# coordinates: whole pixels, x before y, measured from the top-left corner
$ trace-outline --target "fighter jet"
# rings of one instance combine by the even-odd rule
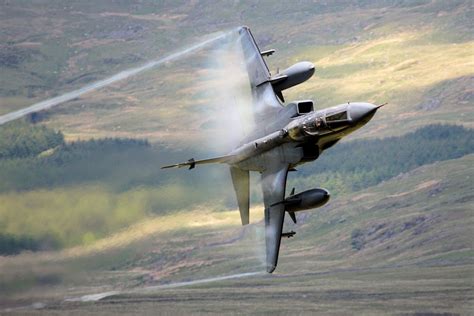
[[[271,74],[263,57],[272,55],[274,50],[261,51],[248,27],[243,26],[238,29],[240,41],[252,94],[253,117],[256,123],[252,131],[248,132],[235,149],[223,156],[201,160],[190,159],[184,162],[166,166],[161,168],[175,168],[188,167],[192,169],[201,164],[224,163],[230,165],[230,172],[239,207],[242,225],[249,225],[249,171],[260,172],[265,210],[266,271],[270,273],[274,271],[277,265],[281,240],[283,237],[292,238],[296,232],[283,232],[284,217],[286,211],[296,224],[296,212],[321,207],[330,199],[330,193],[320,187],[295,194],[294,188],[289,196],[285,196],[287,175],[289,171],[295,171],[296,166],[315,160],[327,149],[334,145],[343,137],[365,125],[382,105],[377,106],[369,103],[359,102],[350,102],[315,111],[313,100],[294,101],[285,105],[283,91],[308,80],[315,73],[315,66],[309,62],[300,62],[274,75]]]

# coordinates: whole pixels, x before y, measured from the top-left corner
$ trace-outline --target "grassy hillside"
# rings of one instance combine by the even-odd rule
[[[234,194],[226,166],[215,166],[189,171],[166,172],[160,169],[166,160],[182,160],[185,153],[172,153],[164,147],[152,146],[146,141],[131,139],[102,139],[65,143],[61,133],[44,127],[15,121],[0,129],[6,141],[0,144],[0,205],[0,255],[16,254],[25,250],[49,250],[91,243],[139,221],[179,210],[187,209],[192,205],[213,205],[212,208],[233,208],[236,204]],[[288,187],[296,187],[298,192],[317,186],[329,189],[335,199],[344,193],[353,192],[376,184],[422,165],[460,157],[474,152],[473,131],[457,126],[432,125],[401,137],[396,137],[380,140],[361,140],[339,145],[324,153],[316,163],[301,167],[297,175],[290,175]],[[251,203],[261,203],[260,184],[254,180],[251,187]]]
[[[225,281],[182,289],[154,290],[143,287],[246,272],[263,271],[264,235],[258,175],[252,179],[251,225],[242,229],[226,165],[167,172],[158,170],[162,164],[220,154],[219,144],[234,128],[221,129],[214,121],[227,109],[249,102],[233,47],[236,38],[231,36],[200,51],[27,118],[27,122],[16,122],[0,126],[0,253],[0,307],[45,302],[46,310],[17,309],[17,313],[72,313],[162,312],[205,313],[240,312],[267,313],[378,314],[394,311],[401,314],[446,313],[468,314],[473,302],[472,186],[473,144],[473,7],[471,1],[394,0],[286,2],[149,1],[93,3],[89,1],[0,1],[0,115],[61,94],[178,51],[217,32],[232,30],[241,25],[250,26],[262,50],[276,48],[278,52],[267,60],[273,73],[304,59],[317,64],[314,78],[284,93],[286,100],[315,98],[317,109],[349,101],[389,102],[369,124],[323,154],[317,162],[300,167],[290,175],[288,186],[300,191],[317,186],[331,189],[331,202],[322,209],[297,214],[298,225],[286,220],[285,230],[297,230],[296,238],[282,240],[280,264],[274,276],[259,275],[246,279]],[[62,299],[109,290],[126,291],[99,304],[65,303]]]
[[[263,252],[261,209],[252,211],[252,225],[243,229],[239,225],[238,212],[210,212],[202,208],[190,213],[170,215],[136,225],[119,234],[92,245],[51,254],[34,255],[28,254],[3,259],[1,279],[10,296],[4,303],[20,302],[27,297],[48,303],[45,314],[59,308],[62,312],[91,310],[112,313],[118,305],[122,308],[138,308],[142,311],[171,308],[170,303],[177,304],[184,310],[208,312],[220,310],[238,311],[243,301],[255,312],[272,312],[277,306],[278,312],[318,312],[346,313],[354,309],[363,313],[412,312],[445,312],[464,313],[468,310],[472,292],[469,279],[474,267],[470,230],[473,224],[471,213],[472,196],[469,189],[471,186],[473,155],[422,167],[377,186],[335,200],[320,210],[298,214],[297,228],[288,220],[285,224],[286,230],[298,228],[296,238],[283,240],[279,268],[275,276],[255,276],[248,279],[218,282],[211,285],[199,285],[183,290],[140,290],[142,286],[204,278],[235,273],[264,270],[261,260]],[[112,289],[133,290],[135,292],[106,300],[103,304],[80,303],[57,303],[64,297],[73,297]],[[226,307],[209,303],[217,294]],[[14,294],[12,286],[22,290]],[[41,293],[34,290],[39,284]]]
[[[472,127],[472,60],[473,41],[471,29],[472,6],[469,1],[380,1],[354,2],[350,1],[303,3],[275,3],[264,1],[251,5],[241,2],[211,4],[203,0],[190,4],[186,2],[144,2],[133,4],[118,2],[113,4],[88,6],[80,2],[72,2],[65,6],[61,2],[41,1],[34,3],[9,2],[2,5],[2,42],[8,43],[2,46],[0,111],[6,112],[75,88],[152,59],[159,58],[199,40],[203,35],[247,24],[252,28],[262,49],[274,47],[279,52],[268,60],[272,69],[284,68],[299,60],[310,60],[317,65],[316,75],[308,82],[285,93],[288,100],[313,97],[323,107],[351,100],[365,100],[377,103],[390,102],[370,126],[353,137],[366,137],[399,135],[433,122],[462,124]],[[212,70],[209,59],[221,45],[217,44],[204,51],[78,99],[51,111],[46,119],[49,124],[64,131],[66,139],[112,136],[146,138],[179,146],[190,146],[201,140],[198,128],[212,109],[207,91],[219,87],[219,83],[208,78]],[[44,20],[44,16],[61,17]]]

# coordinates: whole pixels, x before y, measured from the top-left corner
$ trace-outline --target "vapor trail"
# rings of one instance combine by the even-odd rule
[[[64,301],[73,302],[87,302],[98,301],[107,297],[122,294],[128,294],[145,292],[149,292],[164,289],[168,289],[200,284],[208,283],[226,280],[231,279],[242,278],[251,276],[262,275],[266,272],[251,272],[249,273],[245,273],[223,276],[210,278],[191,281],[166,284],[163,285],[151,286],[133,290],[125,291],[112,291],[94,294],[82,296],[77,298],[73,298],[67,299]]]
[[[221,281],[231,279],[241,278],[245,277],[258,275],[260,274],[264,274],[264,272],[252,272],[248,273],[244,273],[224,276],[210,278],[191,281],[183,282],[173,283],[162,285],[145,287],[145,288],[138,290],[138,292],[144,292],[157,290],[161,289],[165,289],[181,287],[200,284]]]
[[[190,53],[198,50],[226,36],[231,32],[227,32],[204,41],[160,59],[151,61],[141,66],[125,70],[105,79],[92,83],[81,88],[61,95],[56,97],[39,102],[25,108],[0,116],[0,126],[8,122],[15,120],[28,114],[50,108],[64,102],[69,101],[89,92],[102,88],[116,82],[130,77],[157,66],[184,56]]]

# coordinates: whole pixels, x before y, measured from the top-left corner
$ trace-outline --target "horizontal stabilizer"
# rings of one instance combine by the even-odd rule
[[[189,167],[189,169],[193,169],[196,165],[201,164],[221,163],[225,163],[226,162],[231,158],[234,156],[220,156],[222,157],[217,157],[208,159],[200,160],[195,160],[192,158],[185,162],[170,165],[162,166],[161,169],[176,168]]]
[[[249,177],[249,171],[240,169],[235,167],[230,167],[230,170],[234,188],[237,198],[239,208],[240,212],[242,225],[246,225],[249,224],[249,184],[250,186]]]

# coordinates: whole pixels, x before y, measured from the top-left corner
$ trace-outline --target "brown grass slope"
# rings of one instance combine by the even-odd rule
[[[186,312],[246,312],[307,313],[320,312],[336,314],[358,312],[371,314],[388,313],[442,312],[467,313],[472,303],[473,250],[472,239],[472,197],[473,155],[462,158],[424,166],[372,188],[343,197],[334,197],[329,205],[321,209],[298,214],[298,228],[286,221],[286,229],[297,229],[296,238],[283,240],[279,267],[275,274],[197,285],[181,289],[145,289],[149,285],[164,284],[253,271],[262,271],[263,238],[262,223],[258,222],[246,228],[239,228],[237,212],[212,214],[203,210],[187,214],[172,221],[172,217],[157,219],[156,224],[140,224],[97,246],[65,251],[60,254],[26,254],[1,260],[4,286],[18,286],[18,276],[31,271],[29,278],[38,282],[36,286],[31,283],[19,292],[11,291],[5,305],[39,301],[47,303],[45,313],[63,312],[80,313],[89,312],[112,313],[122,310],[128,312],[170,311],[176,308]],[[121,290],[123,294],[105,299],[102,303],[59,303],[64,298],[106,291]]]
[[[2,29],[0,53],[1,88],[0,95],[0,114],[79,87],[117,72],[166,55],[202,38],[206,34],[229,29],[245,24],[252,28],[262,49],[274,47],[279,51],[269,62],[272,70],[284,68],[299,60],[310,60],[317,65],[316,77],[308,82],[286,93],[287,99],[316,98],[319,108],[347,101],[365,100],[377,103],[390,102],[389,106],[377,118],[377,124],[356,137],[402,134],[419,126],[435,122],[452,122],[472,126],[472,19],[472,4],[468,1],[349,1],[300,3],[261,1],[257,4],[241,2],[211,4],[207,1],[159,3],[148,2],[133,4],[122,3],[86,5],[82,2],[41,1],[33,3],[2,2]],[[103,136],[122,136],[145,137],[162,142],[178,142],[178,146],[193,144],[199,137],[199,127],[210,111],[207,90],[219,88],[219,83],[207,80],[211,51],[207,50],[70,102],[51,112],[53,116],[45,118],[49,124],[62,129],[70,139]]]

